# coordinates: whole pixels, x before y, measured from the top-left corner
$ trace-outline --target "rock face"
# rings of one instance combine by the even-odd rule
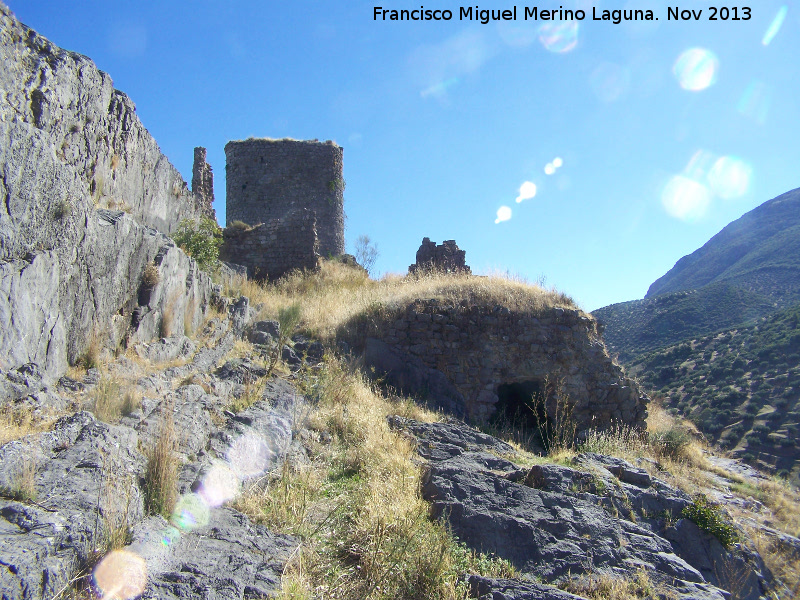
[[[263,377],[265,371],[246,361],[230,361],[217,369],[215,365],[234,343],[231,318],[209,324],[202,334],[213,346],[197,350],[186,364],[144,376],[135,362],[122,357],[111,363],[104,374],[90,372],[82,382],[63,379],[57,389],[92,395],[105,377],[134,381],[142,396],[141,406],[112,426],[99,421],[90,413],[82,411],[58,421],[50,432],[31,435],[0,447],[0,596],[12,600],[54,598],[78,573],[90,571],[98,561],[120,560],[129,569],[105,569],[118,577],[106,585],[140,585],[130,597],[178,599],[198,596],[237,599],[272,596],[280,587],[281,573],[300,542],[291,536],[275,534],[222,504],[281,465],[288,455],[306,455],[293,434],[303,429],[304,399],[290,383],[276,379],[268,380],[250,406],[234,415],[228,408],[231,399],[246,393],[251,376]],[[177,506],[170,520],[145,514],[147,452],[163,435],[167,419],[174,425],[179,466]],[[152,344],[154,357],[165,348],[185,348],[187,339],[176,335],[169,344]],[[93,570],[96,591],[104,590],[102,563]],[[119,573],[147,573],[137,580],[121,581]],[[112,541],[123,549],[107,554]],[[37,380],[35,373],[26,373],[32,386]],[[140,344],[144,354],[149,346]]]
[[[546,382],[562,381],[564,392],[574,407],[573,412],[579,431],[609,426],[612,422],[641,426],[645,421],[647,399],[632,380],[626,378],[608,355],[598,332],[596,321],[578,310],[562,308],[545,309],[537,316],[498,306],[464,303],[454,306],[435,299],[420,299],[393,313],[382,323],[367,333],[367,339],[353,342],[366,349],[366,364],[385,376],[388,384],[427,400],[433,405],[457,415],[464,414],[477,421],[486,421],[500,407],[507,411],[529,399],[532,393],[545,392]]]
[[[0,3],[0,86],[4,91],[4,101],[0,105],[0,194],[5,200],[0,206],[0,357],[0,367],[4,372],[32,362],[39,365],[45,377],[54,379],[94,341],[116,348],[129,334],[136,340],[148,340],[170,329],[193,329],[200,324],[214,291],[210,279],[163,234],[172,231],[180,221],[206,212],[136,117],[133,103],[87,58],[59,48],[17,21],[7,7]],[[145,268],[150,266],[150,283],[144,281]]]
[[[419,452],[427,462],[422,495],[433,504],[434,513],[448,522],[455,535],[475,550],[495,554],[512,562],[523,575],[556,585],[583,574],[588,577],[602,573],[632,580],[639,569],[644,569],[655,587],[673,597],[722,600],[735,583],[738,598],[757,599],[767,592],[763,564],[755,553],[739,545],[727,551],[718,540],[680,515],[693,499],[622,459],[592,454],[578,455],[574,465],[542,464],[523,469],[504,457],[514,450],[502,442],[457,423],[427,424],[392,416],[389,424],[410,434],[417,440]],[[552,596],[526,595],[528,582],[477,580],[471,583],[477,596],[491,598],[535,598]],[[735,582],[726,578],[734,573]]]

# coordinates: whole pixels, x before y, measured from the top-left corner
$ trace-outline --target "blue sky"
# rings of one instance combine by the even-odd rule
[[[475,272],[501,271],[545,282],[573,296],[585,310],[644,296],[649,284],[742,213],[800,184],[800,3],[759,0],[748,21],[732,21],[734,5],[744,17],[743,5],[728,4],[729,20],[710,21],[710,2],[563,1],[560,7],[587,11],[583,22],[523,21],[524,4],[517,4],[517,22],[460,22],[458,2],[380,4],[387,9],[449,9],[455,13],[452,21],[373,21],[374,2],[190,2],[126,3],[23,0],[9,3],[18,18],[60,46],[90,56],[136,104],[138,114],[170,160],[190,181],[193,146],[205,146],[214,171],[217,216],[224,225],[224,144],[250,136],[334,140],[344,147],[348,248],[360,234],[368,234],[380,247],[379,272],[406,272],[424,235],[434,240],[455,239]],[[592,21],[593,8],[599,16],[606,9],[651,9],[659,21],[619,23]],[[668,21],[668,6],[704,11],[699,21]],[[514,3],[490,3],[480,9],[511,9]]]

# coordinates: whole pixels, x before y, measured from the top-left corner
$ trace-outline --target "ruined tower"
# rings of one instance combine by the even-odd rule
[[[236,220],[251,225],[278,221],[287,223],[298,219],[297,213],[306,210],[314,215],[318,244],[318,251],[321,256],[338,255],[344,253],[343,170],[343,149],[333,142],[261,139],[252,138],[244,141],[232,141],[225,145],[226,161],[226,220],[228,226]]]
[[[216,220],[216,215],[213,205],[214,198],[213,179],[213,172],[211,167],[206,161],[207,150],[203,147],[194,147],[194,156],[192,182],[192,191],[196,202],[202,214]]]

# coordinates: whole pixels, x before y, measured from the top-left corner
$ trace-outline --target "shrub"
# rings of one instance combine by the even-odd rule
[[[202,217],[199,222],[187,219],[181,222],[173,237],[174,242],[197,262],[199,267],[203,270],[212,270],[217,266],[219,255],[219,249],[223,242],[222,231],[214,219],[207,217]]]
[[[142,276],[142,281],[145,286],[149,288],[153,288],[159,283],[160,279],[160,273],[158,267],[154,263],[150,263],[144,268]]]
[[[689,444],[691,440],[689,433],[685,428],[678,426],[673,426],[667,429],[655,432],[650,434],[650,443],[655,449],[657,455],[670,457],[676,459],[682,456],[684,450]]]
[[[693,504],[684,508],[682,512],[683,516],[691,520],[702,530],[714,535],[726,549],[730,549],[735,543],[739,542],[739,535],[734,525],[725,518],[724,514],[718,505],[713,503],[703,494],[694,495]]]
[[[355,259],[372,277],[374,265],[379,255],[379,252],[376,244],[372,242],[368,235],[362,235],[357,238],[355,245]]]
[[[235,220],[228,225],[228,228],[238,231],[248,231],[253,228],[246,223],[240,220]]]

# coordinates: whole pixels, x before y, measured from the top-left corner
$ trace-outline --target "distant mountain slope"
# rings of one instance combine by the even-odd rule
[[[695,422],[706,434],[738,456],[790,475],[797,481],[800,476],[800,448],[797,443],[800,432],[800,304],[762,319],[750,326],[731,329],[670,346],[642,356],[629,363],[628,370],[642,382],[645,388],[661,394],[667,403]]]
[[[680,259],[672,269],[652,284],[645,297],[649,298],[676,291],[697,289],[713,283],[726,281],[742,288],[752,290],[775,299],[781,307],[800,301],[800,189],[795,189],[763,204],[729,224],[698,250]]]
[[[605,326],[604,339],[612,354],[616,354],[621,362],[626,363],[641,354],[663,348],[689,338],[704,335],[756,319],[775,311],[775,302],[753,291],[738,288],[728,282],[709,285],[699,290],[681,291],[650,298],[619,303],[596,310],[592,314]]]

